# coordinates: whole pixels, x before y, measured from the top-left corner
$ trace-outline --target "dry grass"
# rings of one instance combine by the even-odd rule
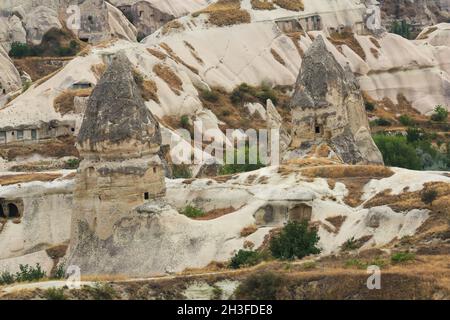
[[[294,11],[303,11],[304,9],[304,5],[303,0],[274,0],[272,1],[280,7],[287,10]]]
[[[228,26],[238,24],[247,23],[251,22],[250,14],[245,10],[241,10],[241,5],[240,0],[218,0],[217,2],[212,4],[206,8],[193,14],[194,17],[203,14],[209,14],[208,22],[214,25],[219,26]]]
[[[176,20],[172,20],[164,25],[162,29],[162,34],[165,35],[169,33],[174,30],[181,31],[185,29],[183,25],[178,21]]]
[[[272,1],[270,0],[251,0],[251,4],[253,9],[256,10],[271,10],[275,9],[275,7]]]
[[[364,60],[366,60],[366,55],[364,51],[364,50],[355,37],[353,32],[350,30],[346,30],[341,33],[335,32],[329,37],[329,40],[333,45],[338,46],[346,45],[351,49]]]
[[[255,233],[258,229],[255,225],[252,225],[245,227],[241,230],[240,235],[240,236],[244,238],[249,236]]]
[[[156,64],[153,68],[153,72],[160,78],[166,82],[170,88],[175,94],[180,95],[183,88],[182,86],[183,84],[182,80],[167,66],[160,64]]]
[[[159,98],[157,93],[158,89],[156,84],[153,80],[145,79],[142,83],[141,90],[144,100],[148,101],[152,100],[158,103],[159,103]]]
[[[428,29],[428,30],[422,34],[417,37],[417,40],[423,40],[427,39],[429,35],[438,29],[438,28],[434,26],[429,28]]]
[[[65,136],[55,139],[50,139],[31,144],[16,143],[12,143],[7,145],[0,146],[0,156],[9,161],[13,161],[18,157],[28,157],[36,154],[40,155],[44,157],[50,157],[59,158],[67,156],[72,156],[78,158],[79,154],[75,146],[75,137],[71,136]]]
[[[212,210],[207,212],[204,216],[193,219],[202,221],[213,220],[228,214],[235,212],[237,210],[233,207],[229,207],[225,208],[221,208]]]
[[[62,177],[62,175],[58,173],[31,173],[27,174],[7,175],[0,176],[0,185],[3,186],[25,183],[37,181],[44,182],[50,182]]]
[[[378,59],[380,55],[379,51],[377,49],[373,48],[371,48],[370,51],[375,58]]]
[[[97,79],[97,80],[101,78],[106,70],[106,65],[104,63],[100,63],[98,64],[92,65],[91,70],[94,74]]]
[[[450,184],[443,182],[433,182],[424,184],[424,190],[435,190],[438,194],[437,198],[432,205],[426,205],[421,201],[422,191],[408,192],[404,192],[398,195],[391,194],[390,190],[384,190],[365,203],[363,207],[369,208],[378,206],[387,205],[396,211],[406,211],[414,209],[429,209],[434,212],[446,216],[450,217]]]
[[[189,42],[185,41],[184,40],[184,44],[190,49],[191,54],[196,60],[199,64],[203,65],[204,63],[204,62],[199,56],[196,50],[195,49]]]
[[[49,58],[45,57],[25,57],[27,58],[15,59],[13,60],[14,64],[19,71],[23,71],[27,73],[31,77],[32,81],[36,81],[45,77],[53,73],[62,69],[65,63],[73,59],[73,57],[53,57]]]
[[[156,49],[152,48],[148,48],[147,51],[154,56],[160,60],[165,60],[167,57],[168,56],[164,53]]]
[[[348,218],[345,216],[333,216],[335,217],[330,217],[325,220],[332,224],[335,229],[332,231],[337,234],[339,232],[342,225],[345,221]]]
[[[92,94],[92,89],[80,89],[78,90],[67,90],[63,91],[60,95],[55,98],[54,103],[54,107],[55,111],[56,111],[62,115],[64,115],[75,112],[74,101],[74,97],[88,97]]]
[[[271,53],[275,60],[277,60],[281,65],[285,66],[286,64],[282,57],[280,56],[276,50],[272,48],[271,51]]]
[[[303,176],[314,178],[330,178],[334,179],[345,178],[385,178],[390,177],[395,174],[391,169],[383,166],[379,166],[367,165],[368,166],[360,165],[349,166],[343,165],[333,165],[331,166],[324,166],[320,167],[306,168],[301,171]]]
[[[372,37],[370,37],[370,41],[379,49],[381,49],[381,46],[379,42],[376,38]]]
[[[305,35],[301,32],[293,32],[286,35],[291,39],[295,46],[300,56],[301,57],[303,58],[305,54],[304,50],[301,48],[300,43],[301,37]]]
[[[178,63],[182,64],[184,66],[194,73],[197,74],[199,74],[199,70],[190,65],[186,63],[172,50],[170,46],[163,42],[164,43],[160,43],[160,47],[164,49],[170,57]]]

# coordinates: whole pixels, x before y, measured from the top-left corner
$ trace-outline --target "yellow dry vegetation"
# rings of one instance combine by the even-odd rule
[[[164,60],[167,56],[166,54],[156,49],[152,48],[148,48],[147,51],[154,56],[160,60]]]
[[[280,7],[287,10],[294,11],[303,11],[304,9],[304,5],[303,0],[274,0],[272,1]]]
[[[345,45],[346,45],[351,49],[364,60],[366,60],[366,55],[364,50],[358,41],[355,37],[353,31],[349,28],[347,28],[347,29],[341,32],[336,32],[332,33],[328,39],[334,45],[342,52],[340,46]]]
[[[184,62],[172,49],[169,45],[163,42],[161,44],[160,42],[160,47],[164,49],[170,57],[178,63],[182,64],[184,66],[194,73],[198,75],[199,73],[198,69]]]
[[[165,35],[169,33],[173,30],[179,30],[181,31],[185,29],[183,24],[176,20],[172,20],[163,26],[162,30],[162,34]]]
[[[277,60],[281,65],[285,66],[286,64],[282,57],[279,54],[276,50],[272,48],[271,51],[271,53],[275,60]]]
[[[74,104],[74,98],[77,97],[88,97],[92,94],[92,89],[90,88],[88,89],[70,90],[66,90],[61,93],[60,95],[55,98],[54,103],[54,107],[55,111],[56,111],[62,115],[65,115],[69,113],[73,113],[75,111]]]
[[[258,10],[271,10],[275,9],[275,7],[272,1],[270,0],[251,0],[251,4],[253,9]]]
[[[395,174],[390,168],[382,166],[368,165],[330,165],[332,166],[327,166],[307,168],[302,169],[301,172],[303,176],[314,178],[330,178],[334,179],[345,178],[385,178],[390,177]]]
[[[247,23],[251,23],[251,18],[249,13],[245,10],[241,10],[241,4],[240,0],[218,0],[217,2],[212,4],[206,8],[195,13],[192,15],[195,17],[201,14],[209,14],[208,22],[217,26],[228,26],[238,24]]]
[[[62,177],[62,174],[56,173],[31,173],[27,174],[7,175],[4,175],[0,176],[0,185],[3,186],[13,185],[15,184],[33,182],[33,181],[48,182],[53,181],[57,179]]]
[[[100,63],[91,66],[91,70],[94,74],[97,79],[97,80],[101,78],[106,70],[106,65],[104,63]]]
[[[161,64],[156,64],[153,68],[153,72],[160,78],[166,82],[170,88],[175,94],[179,95],[181,94],[183,82],[182,81],[168,66]]]

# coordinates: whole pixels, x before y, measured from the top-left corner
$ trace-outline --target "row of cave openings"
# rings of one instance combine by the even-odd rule
[[[0,219],[7,220],[13,220],[20,219],[22,215],[21,212],[21,207],[23,207],[24,206],[20,203],[16,201],[10,201],[0,200]]]

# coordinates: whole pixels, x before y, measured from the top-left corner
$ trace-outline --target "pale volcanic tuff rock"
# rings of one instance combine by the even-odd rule
[[[371,163],[382,164],[383,162],[381,154],[370,136],[370,130],[364,107],[364,103],[358,83],[349,67],[343,68],[328,50],[322,37],[318,36],[305,54],[293,97],[290,103],[293,119],[293,138],[292,147],[302,149],[317,143],[328,142],[338,156],[346,163]]]
[[[89,100],[85,116],[78,138],[78,143],[82,150],[90,152],[106,152],[110,148],[117,150],[119,144],[125,141],[134,141],[133,150],[149,147],[153,148],[161,144],[161,135],[158,123],[152,114],[146,107],[142,95],[133,78],[133,74],[130,62],[124,54],[119,53],[112,61],[110,66],[97,85]]]
[[[165,193],[164,169],[159,154],[161,142],[161,134],[159,125],[145,105],[140,91],[134,80],[131,64],[125,55],[120,52],[112,58],[110,65],[94,90],[88,102],[86,113],[78,138],[77,146],[83,161],[81,162],[74,193],[74,208],[71,227],[70,263],[82,267],[84,272],[94,273],[101,270],[111,257],[118,258],[117,266],[132,253],[138,245],[130,242],[120,257],[115,257],[123,241],[116,233],[118,225],[126,225],[123,236],[134,237],[139,224],[144,222],[132,212],[133,209],[155,199],[162,197]],[[137,225],[132,224],[134,218]]]

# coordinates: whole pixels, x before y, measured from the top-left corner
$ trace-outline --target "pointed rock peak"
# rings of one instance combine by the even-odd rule
[[[306,55],[311,55],[315,53],[315,52],[319,52],[328,51],[326,44],[322,36],[323,35],[318,35],[313,42],[308,50],[307,49]]]
[[[134,79],[133,68],[125,54],[120,52],[113,57],[110,64],[105,73],[98,83],[89,99],[85,115],[78,138],[78,146],[82,151],[95,152],[119,149],[123,149],[125,145],[130,149],[132,144],[136,150],[142,150],[147,146],[160,144],[161,140],[160,128],[158,123],[146,106],[139,89]]]

